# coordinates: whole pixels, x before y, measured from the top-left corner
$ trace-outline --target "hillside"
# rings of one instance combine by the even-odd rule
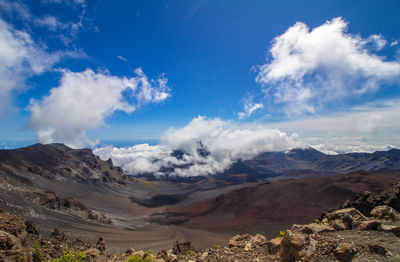
[[[400,171],[387,171],[385,172],[355,172],[338,176],[297,179],[277,181],[239,189],[208,199],[191,203],[184,207],[167,209],[167,213],[154,215],[153,220],[159,223],[181,224],[187,227],[212,230],[216,232],[220,231],[261,233],[269,237],[294,223],[307,223],[312,221],[323,213],[330,209],[338,208],[344,201],[352,199],[367,190],[373,192],[379,192],[400,180]]]

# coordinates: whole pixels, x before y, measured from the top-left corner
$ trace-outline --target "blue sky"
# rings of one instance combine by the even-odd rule
[[[277,128],[289,135],[296,133],[307,143],[328,151],[366,150],[396,146],[399,131],[398,104],[400,100],[399,75],[400,1],[142,1],[40,0],[34,1],[16,1],[0,0],[1,36],[8,47],[0,46],[0,66],[1,76],[10,82],[0,94],[2,100],[0,136],[3,144],[18,141],[62,142],[77,146],[94,146],[108,140],[158,139],[170,127],[182,128],[201,115],[211,120],[217,118],[239,126],[263,125],[267,128]],[[337,34],[330,47],[323,35],[330,23]],[[322,145],[321,140],[327,137],[337,139],[341,138],[342,148],[332,148],[338,141],[330,140],[330,145]],[[361,140],[362,147],[349,145],[353,137]],[[354,131],[354,123],[360,123],[359,133]],[[336,42],[343,45],[336,55]],[[98,95],[99,102],[94,103],[90,98]],[[353,50],[343,51],[354,42]],[[110,79],[110,84],[97,88]],[[302,65],[294,67],[299,58]],[[285,57],[285,48],[291,57]],[[314,28],[321,28],[320,35]],[[286,34],[292,28],[293,35]],[[89,93],[82,93],[86,87]],[[341,57],[351,57],[344,61]],[[336,128],[343,125],[348,128]]]

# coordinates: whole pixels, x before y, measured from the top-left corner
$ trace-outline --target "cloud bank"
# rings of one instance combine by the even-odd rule
[[[382,84],[398,83],[400,79],[400,64],[396,61],[385,61],[385,58],[374,54],[373,51],[379,51],[387,44],[381,35],[372,35],[365,39],[359,36],[347,33],[348,23],[339,17],[311,30],[304,23],[298,22],[284,33],[274,39],[266,64],[260,66],[256,81],[263,85],[263,90],[268,96],[272,96],[276,104],[282,105],[286,114],[292,116],[315,113],[316,109],[335,101],[361,95],[378,90]]]
[[[30,126],[36,132],[39,142],[46,143],[61,142],[73,147],[82,147],[88,144],[94,146],[97,142],[90,139],[86,136],[86,131],[101,126],[105,124],[105,119],[111,115],[116,111],[122,111],[128,113],[134,112],[137,108],[152,103],[159,103],[170,97],[170,90],[167,85],[167,79],[163,76],[156,79],[148,79],[140,68],[135,70],[136,76],[130,78],[124,77],[113,76],[106,72],[95,72],[90,69],[80,72],[71,72],[67,70],[63,70],[59,86],[50,90],[50,94],[39,100],[32,99],[28,108],[31,114],[30,119]]]
[[[226,170],[234,162],[240,159],[243,160],[251,159],[260,153],[268,151],[281,151],[304,146],[299,142],[296,134],[289,135],[276,129],[267,128],[260,125],[240,125],[218,119],[209,119],[199,116],[191,121],[187,126],[177,129],[172,128],[166,131],[162,136],[159,144],[155,146],[151,146],[147,144],[136,145],[128,148],[118,148],[110,146],[96,149],[93,152],[105,160],[111,157],[116,165],[121,166],[127,174],[136,175],[143,173],[151,173],[157,176],[168,174],[182,176],[195,176],[213,174]]]

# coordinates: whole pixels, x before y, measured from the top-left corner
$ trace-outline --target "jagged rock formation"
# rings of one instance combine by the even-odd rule
[[[394,184],[389,188],[381,192],[374,193],[369,191],[365,191],[362,195],[357,195],[353,201],[348,201],[343,204],[342,208],[350,207],[354,207],[361,211],[362,213],[367,215],[371,212],[374,207],[385,205],[391,207],[396,210],[400,210],[400,182]]]

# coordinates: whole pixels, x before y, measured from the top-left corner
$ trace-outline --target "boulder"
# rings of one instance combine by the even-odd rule
[[[107,247],[103,238],[103,237],[100,236],[96,244],[97,249],[98,249],[102,252],[100,253],[104,253],[106,251]]]
[[[57,228],[56,227],[52,233],[51,232],[50,238],[53,238],[54,239],[62,242],[67,240],[67,238],[64,232],[60,230]]]
[[[25,221],[26,230],[28,234],[35,235],[39,236],[40,235],[40,231],[39,230],[36,226],[33,221]]]
[[[11,234],[4,231],[0,231],[0,250],[5,250],[18,249],[22,248],[22,244],[20,240],[15,236]]]
[[[255,236],[252,236],[249,242],[256,246],[262,246],[266,245],[267,239],[266,237],[260,234],[256,234]]]
[[[378,206],[372,209],[370,213],[371,217],[382,219],[385,219],[398,220],[400,217],[397,211],[395,210],[391,207],[384,205],[382,206]]]
[[[358,227],[358,225],[367,220],[367,218],[355,208],[344,208],[346,209],[341,209],[331,212],[327,214],[328,223],[337,230],[345,230],[350,229],[354,227]]]
[[[340,243],[337,248],[333,251],[334,256],[340,261],[347,262],[352,260],[354,256],[358,251],[354,245],[347,243]]]
[[[378,230],[381,224],[379,221],[373,220],[366,220],[368,221],[360,222],[362,223],[358,225],[358,229],[359,231],[374,230]]]
[[[327,232],[331,232],[335,230],[334,228],[322,224],[314,223],[310,223],[312,224],[304,225],[296,225],[296,224],[292,226],[291,231],[298,231],[307,234],[314,234]]]
[[[371,253],[375,253],[381,255],[386,255],[387,251],[385,247],[375,244],[370,244],[368,245],[368,249]]]
[[[280,261],[284,262],[288,262],[301,261],[307,260],[314,254],[316,241],[311,239],[309,236],[301,232],[299,232],[288,230],[285,234],[282,240],[279,256]]]
[[[281,246],[282,242],[282,238],[275,238],[273,239],[272,239],[266,243],[269,253],[274,255],[277,254]]]
[[[84,261],[102,262],[106,262],[107,260],[107,258],[106,257],[102,255],[100,250],[96,248],[91,248],[84,251],[83,250],[83,254],[86,256],[86,260]]]
[[[382,225],[377,229],[381,231],[388,232],[392,233],[398,237],[400,237],[400,226],[388,225]]]
[[[242,235],[236,235],[229,240],[229,247],[232,248],[234,247],[239,248],[244,248],[249,241],[250,241],[252,237],[250,235],[246,234]]]
[[[188,241],[179,243],[180,242],[176,241],[173,247],[172,252],[172,253],[176,255],[179,254],[185,254],[190,250],[194,250],[193,246],[192,246],[191,242]]]

